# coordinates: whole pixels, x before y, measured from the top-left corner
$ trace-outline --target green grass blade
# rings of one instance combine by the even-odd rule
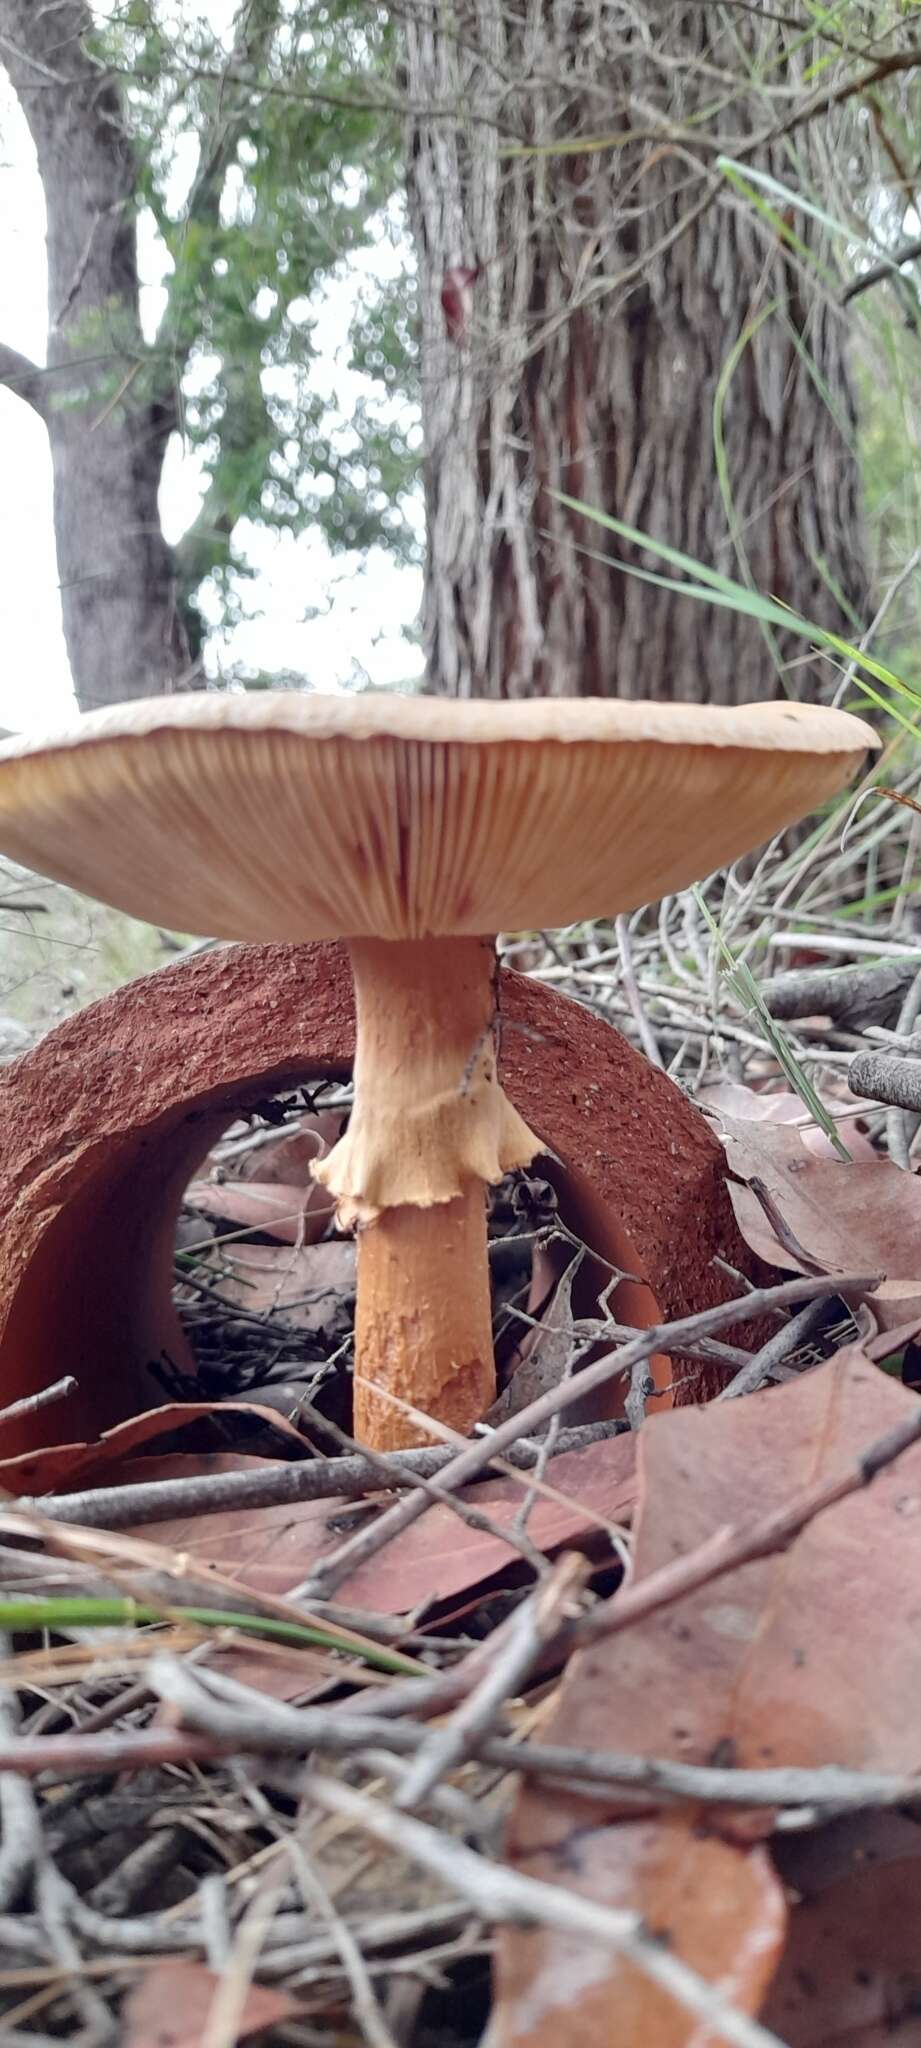
[[[775,624],[819,646],[830,648],[916,708],[916,715],[921,716],[921,693],[890,669],[841,636],[810,622],[777,600],[767,599],[663,542],[567,494],[555,490],[550,494],[560,503],[631,544],[654,555],[685,572],[694,581],[686,583],[657,575],[615,557],[597,556],[617,569],[687,597],[706,598],[711,602],[745,613],[752,618]],[[917,733],[918,725],[901,717],[896,707],[877,697],[861,679],[858,684],[888,715],[896,717],[909,730]]]
[[[721,572],[710,568],[679,550],[566,493],[555,490],[551,493],[558,501],[579,514],[592,520],[633,545],[646,550],[691,576],[697,583],[726,596],[749,601],[755,596]],[[756,601],[783,616],[784,624],[805,626],[806,622],[800,619],[789,609],[758,597]],[[615,562],[615,566],[629,567]]]
[[[716,160],[716,168],[722,172],[727,181],[739,195],[767,224],[780,241],[785,244],[799,257],[800,261],[821,276],[826,283],[832,283],[830,273],[784,217],[760,195],[754,187],[754,174],[727,158],[721,157]]]
[[[744,354],[766,321],[778,309],[778,301],[773,300],[745,325],[729,352],[721,368],[714,394],[712,413],[712,433],[718,482],[732,542],[748,591],[754,591],[754,581],[736,517],[724,430],[725,405],[734,374]],[[767,648],[778,680],[785,694],[790,694],[777,641],[768,622],[761,622]]]
[[[232,1629],[301,1647],[320,1647],[354,1655],[373,1668],[409,1676],[420,1676],[420,1665],[399,1653],[371,1643],[353,1644],[340,1635],[306,1624],[299,1624],[261,1615],[202,1607],[149,1605],[126,1597],[65,1596],[50,1598],[0,1600],[0,1630],[18,1633],[44,1629],[65,1631],[78,1627],[115,1627],[190,1622],[205,1628]]]
[[[850,1164],[851,1157],[836,1125],[799,1062],[783,1030],[771,1015],[747,964],[735,958],[708,906],[699,887],[695,886],[692,893],[710,931],[723,965],[727,980],[738,1002],[747,1013],[756,1017],[789,1083],[843,1161]]]
[[[879,252],[853,229],[830,214],[816,203],[772,175],[751,165],[744,165],[728,157],[721,156],[716,159],[716,168],[724,172],[734,184],[740,181],[755,186],[779,199],[786,206],[792,207],[806,214],[833,235],[843,239],[852,247],[857,244],[874,255],[874,260],[880,260]]]

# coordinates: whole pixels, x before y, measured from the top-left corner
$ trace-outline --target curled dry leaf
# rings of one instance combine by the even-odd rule
[[[309,1189],[273,1180],[222,1183],[192,1182],[184,1194],[184,1207],[237,1228],[244,1228],[292,1245],[303,1245],[322,1235],[331,1216],[331,1203],[321,1189]]]
[[[303,1118],[297,1127],[279,1134],[273,1141],[242,1155],[232,1176],[215,1179],[200,1177],[187,1188],[183,1205],[198,1213],[295,1244],[314,1243],[321,1238],[333,1215],[334,1199],[313,1177],[313,1166],[326,1157],[341,1133],[343,1118],[339,1113],[327,1112]]]
[[[345,1120],[342,1112],[325,1111],[302,1117],[296,1128],[289,1128],[263,1147],[242,1156],[236,1175],[240,1180],[275,1181],[307,1187],[316,1186],[312,1170],[315,1163],[326,1157],[341,1135]]]
[[[273,1409],[251,1402],[227,1401],[216,1410],[214,1402],[170,1403],[133,1417],[107,1431],[96,1442],[63,1444],[0,1461],[0,1486],[10,1495],[46,1493],[115,1483],[111,1475],[118,1469],[120,1479],[130,1475],[120,1469],[127,1458],[142,1447],[195,1423],[214,1422],[216,1416],[241,1416],[275,1430],[303,1450],[303,1439],[298,1431]]]
[[[885,1277],[868,1298],[882,1329],[905,1323],[921,1312],[921,1181],[882,1158],[854,1158],[850,1164],[817,1155],[803,1144],[800,1133],[785,1125],[742,1121],[720,1111],[718,1124],[731,1174],[728,1189],[738,1226],[750,1249],[772,1266],[800,1272],[844,1273],[875,1268]]]
[[[756,1090],[736,1081],[722,1080],[700,1090],[695,1099],[703,1110],[717,1112],[721,1120],[732,1119],[738,1122],[795,1125],[804,1147],[819,1157],[835,1160],[838,1156],[824,1131],[810,1121],[804,1103],[796,1094],[785,1090]],[[879,1159],[870,1139],[857,1128],[855,1122],[849,1119],[843,1127],[845,1142],[852,1158]],[[864,1105],[868,1110],[877,1106],[872,1104],[862,1105],[847,1088],[833,1090],[826,1087],[822,1092],[822,1100],[830,1111],[847,1107],[855,1111]]]
[[[184,1207],[242,1230],[259,1231],[262,1237],[276,1237],[288,1245],[312,1245],[321,1239],[337,1204],[313,1176],[313,1167],[326,1157],[340,1136],[345,1119],[333,1110],[323,1110],[319,1116],[304,1116],[294,1129],[244,1155],[231,1179],[224,1175],[218,1152],[209,1163],[221,1172],[222,1180],[193,1179],[184,1196]]]
[[[837,1764],[870,1770],[921,1771],[916,1703],[921,1689],[921,1640],[917,1620],[921,1551],[921,1446],[915,1446],[864,1491],[847,1498],[808,1525],[784,1554],[752,1563],[571,1660],[546,1737],[552,1742],[741,1767]],[[622,1798],[598,1803],[534,1785],[521,1792],[511,1831],[511,1853],[524,1870],[612,1904],[631,1907],[668,1938],[677,1953],[751,2012],[762,2002],[781,1949],[788,1909],[764,1844],[745,1848],[731,1819],[690,1810],[638,1816]],[[849,1468],[872,1440],[916,1410],[916,1397],[881,1373],[855,1348],[794,1382],[736,1404],[684,1409],[654,1419],[640,1434],[640,1506],[634,1575],[639,1579],[704,1542],[724,1523],[745,1525],[818,1480]],[[548,1931],[526,1934],[510,1929],[501,1936],[498,1980],[501,2048],[555,2048],[564,2029],[568,2048],[606,2048],[610,2039],[651,2048],[700,2048],[694,2024],[628,1966]]]
[[[572,1286],[578,1268],[570,1247],[557,1240],[551,1251],[535,1248],[526,1312],[535,1319],[513,1352],[511,1373],[507,1384],[484,1418],[492,1425],[519,1412],[561,1381],[573,1364],[578,1348],[572,1304]]]

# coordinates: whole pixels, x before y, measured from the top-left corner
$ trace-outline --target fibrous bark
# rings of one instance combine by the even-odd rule
[[[786,52],[775,12],[641,0],[641,6],[580,0],[462,0],[448,14],[427,0],[411,0],[405,42],[410,103],[438,115],[412,121],[409,187],[420,282],[428,540],[425,628],[431,687],[458,695],[603,694],[730,703],[779,693],[779,666],[805,649],[789,635],[774,644],[746,617],[674,596],[611,567],[599,554],[664,568],[560,505],[553,492],[563,491],[787,603],[815,623],[849,633],[847,609],[863,605],[859,498],[843,319],[782,231],[767,222],[715,164],[720,151],[805,190],[816,164],[809,124],[796,128],[797,161],[773,133],[792,109],[810,51]],[[786,224],[827,269],[831,254],[813,217],[800,212]],[[721,494],[714,439],[714,406],[721,415],[730,503]],[[815,665],[788,678],[796,696],[821,688]],[[751,83],[756,65],[793,97],[773,99]],[[845,105],[833,116],[843,133],[852,116]]]

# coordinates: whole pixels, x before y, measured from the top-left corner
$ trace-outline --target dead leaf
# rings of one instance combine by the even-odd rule
[[[747,1766],[840,1764],[870,1770],[921,1771],[921,1742],[916,1709],[921,1683],[917,1588],[921,1571],[921,1446],[914,1446],[864,1492],[844,1500],[807,1527],[785,1554],[748,1565],[625,1633],[572,1659],[546,1739],[582,1747]],[[648,1926],[665,1928],[676,1952],[752,2012],[763,1998],[781,1945],[786,1907],[765,1852],[718,1836],[719,1815],[674,1814],[639,1821],[621,1798],[602,1804],[531,1786],[520,1795],[512,1829],[512,1853],[526,1871],[640,1912]],[[698,1546],[726,1522],[744,1523],[783,1503],[802,1487],[847,1468],[868,1443],[916,1410],[916,1398],[850,1348],[827,1365],[745,1402],[679,1410],[654,1419],[640,1435],[640,1510],[635,1557],[637,1579]],[[565,2031],[570,2048],[594,2048],[610,2039],[611,2013],[617,2012],[619,2037],[656,2048],[700,2042],[693,2023],[621,1961],[601,1967],[597,1951],[544,1932],[524,1936],[510,1928],[500,1938],[500,2041],[541,2048]]]
[[[800,1134],[787,1126],[741,1121],[719,1112],[719,1124],[731,1175],[728,1190],[739,1229],[752,1250],[769,1264],[790,1271],[836,1273],[880,1271],[886,1278],[867,1297],[882,1329],[921,1315],[921,1181],[886,1160],[855,1159],[850,1163],[817,1156],[803,1145]]]
[[[879,1363],[889,1359],[915,1340],[921,1333],[921,1315],[917,1314],[904,1323],[892,1325],[862,1340],[862,1346],[868,1357]]]
[[[230,1415],[242,1416],[265,1425],[293,1441],[303,1451],[303,1439],[299,1432],[275,1411],[256,1403],[229,1401],[219,1403],[169,1403],[119,1423],[93,1443],[73,1443],[53,1446],[0,1462],[0,1488],[12,1495],[55,1492],[110,1483],[110,1470],[119,1467],[132,1451],[162,1436],[171,1435],[186,1426]]]
[[[569,1263],[561,1274],[540,1326],[529,1330],[518,1350],[518,1362],[506,1387],[489,1410],[485,1419],[493,1425],[519,1412],[544,1393],[560,1383],[567,1369],[571,1368],[578,1349],[572,1305],[572,1288],[581,1258],[570,1256]],[[539,1251],[534,1258],[529,1301],[545,1283],[547,1267],[538,1265]]]
[[[724,1080],[702,1088],[695,1098],[703,1110],[717,1111],[721,1120],[732,1119],[738,1122],[775,1123],[798,1126],[800,1137],[805,1148],[820,1157],[834,1160],[839,1157],[823,1130],[809,1121],[804,1104],[796,1094],[783,1090],[756,1090],[737,1082]],[[853,1158],[877,1160],[879,1156],[870,1140],[849,1119],[842,1130],[844,1141]],[[845,1106],[870,1110],[877,1106],[860,1102],[849,1089],[824,1088],[821,1098],[830,1111]]]
[[[703,1833],[697,1824],[677,1815],[665,1821],[632,1822],[629,1860],[588,1821],[572,1829],[567,1844],[555,1843],[523,1864],[530,1873],[624,1910],[639,1911],[650,1931],[709,1979],[718,1980],[723,1994],[742,2010],[754,2011],[763,1995],[783,1936],[782,1894],[763,1848],[746,1852]],[[501,1934],[497,1970],[497,2043],[521,2048],[611,2048],[612,2042],[641,2048],[714,2048],[718,2039],[628,1965],[615,1962],[599,1946],[539,1930],[526,1932],[508,1929]]]
[[[263,1471],[272,1470],[281,1460],[242,1453],[209,1451],[191,1452],[175,1451],[138,1457],[129,1456],[106,1466],[106,1485],[116,1486],[178,1478],[192,1478],[257,1469]]]
[[[192,1516],[134,1528],[131,1533],[188,1555],[198,1569],[216,1568],[248,1590],[275,1597],[285,1596],[354,1529],[379,1510],[379,1502],[328,1500],[293,1505]],[[346,1605],[385,1614],[398,1614],[466,1590],[505,1569],[520,1556],[502,1537],[522,1505],[522,1484],[501,1478],[464,1490],[461,1496],[490,1518],[495,1535],[468,1527],[446,1506],[437,1505],[343,1584],[336,1597]],[[547,1552],[598,1533],[598,1515],[615,1522],[630,1512],[634,1496],[635,1435],[627,1435],[601,1441],[553,1460],[546,1477],[567,1504],[539,1496],[529,1521],[529,1535]]]
[[[241,1228],[246,1228],[292,1245],[303,1245],[321,1236],[329,1222],[333,1206],[325,1191],[317,1185],[307,1190],[294,1184],[254,1180],[220,1184],[203,1181],[190,1183],[183,1198],[184,1207]]]
[[[234,1642],[220,1641],[209,1647],[207,1667],[274,1699],[289,1703],[306,1704],[318,1693],[325,1691],[341,1677],[342,1665],[330,1654],[307,1648],[295,1649],[268,1640],[250,1641],[241,1636]]]
[[[197,1960],[167,1957],[153,1964],[126,1997],[122,2005],[120,2039],[124,2048],[199,2048],[222,1979]],[[240,2043],[297,2015],[299,2005],[289,1992],[273,1987],[249,1984],[235,2027],[234,2040]]]
[[[285,1133],[270,1143],[242,1156],[236,1177],[243,1181],[277,1181],[307,1187],[319,1186],[313,1181],[312,1167],[319,1160],[326,1157],[341,1135],[346,1119],[342,1111],[325,1111],[303,1117],[295,1128],[288,1127]]]
[[[334,1331],[339,1321],[343,1321],[343,1335],[351,1329],[356,1286],[356,1247],[352,1240],[333,1240],[319,1244],[280,1246],[237,1243],[221,1247],[214,1259],[214,1285],[228,1305],[239,1305],[255,1315],[277,1313],[289,1327],[312,1332]]]
[[[790,2048],[891,2048],[891,2043],[917,2048],[921,2007],[921,1825],[907,1814],[883,1813],[849,1818],[803,1837],[787,1837],[780,1852],[784,1878],[800,1897],[792,1914],[788,1944],[762,2016]]]
[[[323,1112],[305,1117],[267,1145],[261,1145],[240,1157],[231,1176],[219,1153],[212,1158],[212,1169],[220,1178],[199,1177],[186,1191],[183,1205],[199,1213],[301,1246],[321,1240],[334,1212],[335,1200],[313,1177],[312,1167],[326,1156],[339,1137],[345,1120],[341,1112]]]

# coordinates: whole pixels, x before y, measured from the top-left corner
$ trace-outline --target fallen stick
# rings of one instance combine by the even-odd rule
[[[921,1060],[871,1052],[856,1054],[848,1069],[848,1085],[853,1093],[902,1109],[921,1113]]]
[[[443,1472],[456,1455],[452,1447],[437,1446],[377,1455],[372,1460],[360,1454],[287,1463],[266,1462],[266,1469],[134,1483],[64,1494],[21,1497],[14,1505],[53,1521],[112,1530],[190,1515],[328,1499],[357,1498],[389,1488],[402,1490]],[[561,1432],[554,1445],[552,1456],[578,1451],[624,1431],[623,1423],[601,1422]],[[507,1462],[528,1471],[538,1464],[543,1445],[525,1438],[504,1452]]]

